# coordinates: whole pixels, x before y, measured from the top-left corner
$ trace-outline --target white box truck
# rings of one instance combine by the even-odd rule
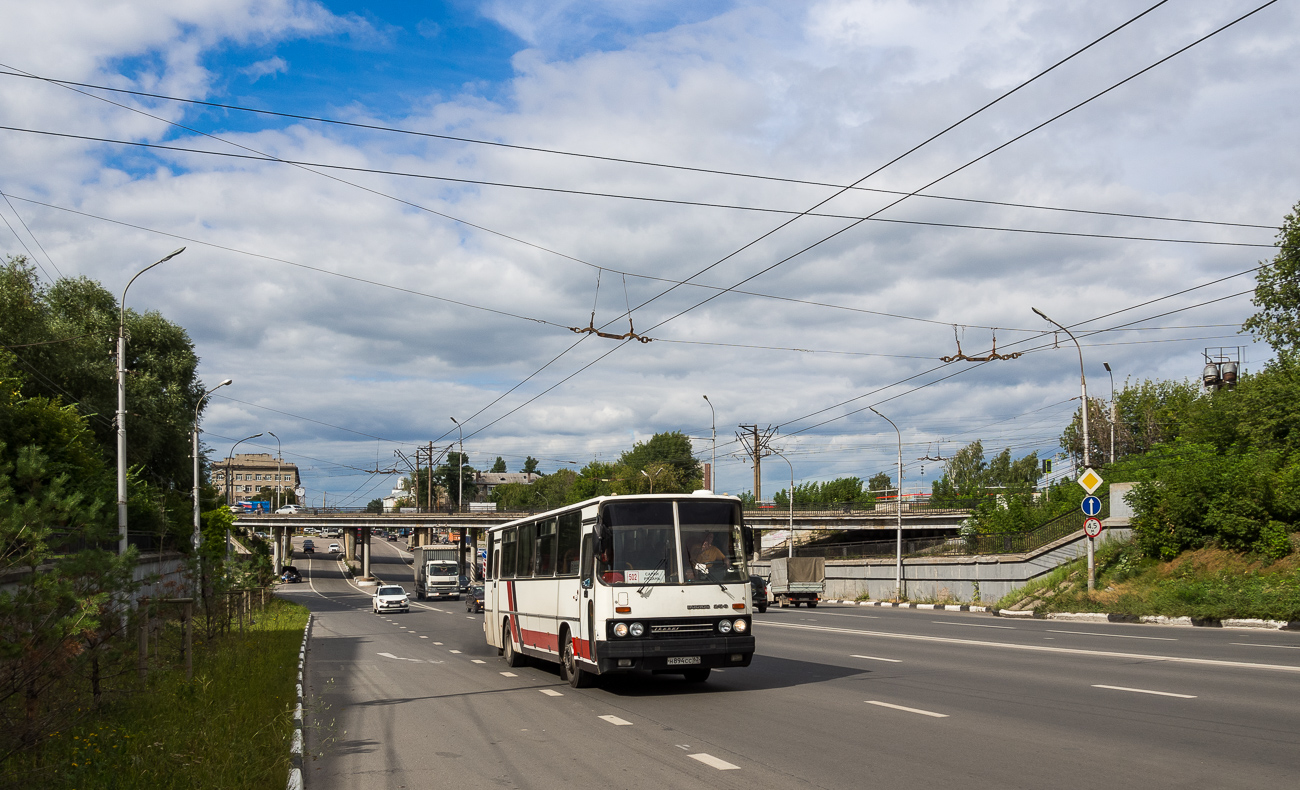
[[[416,579],[415,583],[417,598],[423,600],[430,598],[443,597],[459,600],[459,566],[457,553],[460,549],[459,543],[452,545],[435,545],[423,546],[416,549]]]
[[[773,596],[780,607],[785,608],[792,604],[796,607],[802,602],[810,608],[815,608],[824,590],[825,574],[825,559],[821,557],[784,557],[772,559],[769,582]]]

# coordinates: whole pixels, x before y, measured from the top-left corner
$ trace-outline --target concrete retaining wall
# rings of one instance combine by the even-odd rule
[[[911,599],[945,599],[972,603],[995,601],[1013,590],[1069,561],[1086,555],[1086,536],[1080,531],[1034,551],[1018,554],[922,558],[905,558],[903,564],[903,585],[905,597]],[[828,560],[826,564],[827,579],[824,597],[851,600],[863,595],[871,599],[888,599],[894,597],[896,580],[896,562],[892,559]],[[1127,526],[1106,529],[1098,539],[1098,545],[1111,541],[1127,541],[1133,532]],[[770,562],[754,563],[752,570],[764,576],[769,574]]]

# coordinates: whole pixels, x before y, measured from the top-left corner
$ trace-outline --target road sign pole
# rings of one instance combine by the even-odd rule
[[[1087,536],[1087,560],[1088,582],[1088,589],[1089,593],[1093,593],[1095,586],[1094,542],[1093,536]]]

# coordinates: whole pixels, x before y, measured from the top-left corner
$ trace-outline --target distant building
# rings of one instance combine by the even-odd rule
[[[488,498],[497,486],[512,483],[530,485],[541,477],[540,473],[533,472],[527,473],[514,473],[476,472],[473,484],[476,488],[477,498],[481,500]]]
[[[285,462],[267,453],[241,454],[213,463],[211,471],[212,483],[222,495],[232,501],[249,498],[265,487],[282,493],[291,492],[302,484],[296,464]]]

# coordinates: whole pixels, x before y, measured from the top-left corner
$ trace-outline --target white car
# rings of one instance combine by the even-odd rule
[[[328,547],[328,552],[333,553],[337,553],[341,551],[341,546],[337,543],[330,543]]]
[[[276,514],[297,514],[303,512],[303,510],[300,506],[293,504],[286,504],[275,511]]]
[[[409,599],[404,588],[398,585],[381,585],[377,589],[372,601],[372,609],[374,613],[399,611],[404,612],[410,612]]]

